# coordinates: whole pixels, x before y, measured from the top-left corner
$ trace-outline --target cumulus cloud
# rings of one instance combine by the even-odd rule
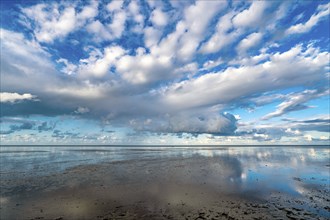
[[[176,31],[184,31],[180,38],[180,42],[178,50],[178,55],[181,60],[188,60],[192,57],[200,43],[200,41],[204,38],[207,27],[210,21],[215,15],[215,14],[224,9],[227,5],[227,3],[223,1],[206,2],[202,1],[197,1],[195,4],[185,9],[185,18],[183,22],[178,24],[183,26]],[[207,11],[207,13],[204,12]]]
[[[74,74],[77,72],[77,66],[73,64],[66,59],[62,58],[59,59],[55,62],[64,64],[64,68],[63,66],[62,71],[63,72],[69,75]]]
[[[156,25],[156,26],[160,26],[161,27],[166,25],[167,23],[167,19],[168,21],[167,15],[159,9],[155,9],[152,13],[151,18],[152,23]]]
[[[322,20],[328,17],[330,11],[330,3],[322,5],[318,5],[317,12],[310,17],[309,20],[304,23],[302,23],[296,24],[287,29],[286,32],[288,34],[299,34],[304,33],[309,31]]]
[[[106,7],[107,11],[106,14],[110,13],[108,18],[107,16],[105,20],[108,20],[110,16],[112,22],[102,22],[98,19],[96,19],[88,24],[86,28],[89,33],[93,34],[95,40],[102,42],[103,41],[116,39],[121,37],[125,29],[125,25],[127,18],[127,11],[123,10],[123,1],[111,1]]]
[[[161,58],[158,58],[149,54],[144,54],[144,53],[136,56],[132,56],[128,55],[121,57],[116,64],[116,69],[121,75],[123,79],[132,84],[146,84],[167,79],[165,78],[171,77],[171,63],[166,60],[162,60]]]
[[[256,32],[249,35],[244,39],[240,42],[237,48],[238,52],[240,53],[244,53],[250,48],[255,46],[259,43],[262,38],[262,34],[260,33],[256,33]]]
[[[86,3],[60,2],[53,3],[43,3],[21,8],[21,22],[26,25],[20,30],[1,29],[1,99],[2,117],[10,115],[73,115],[78,118],[90,118],[107,125],[130,128],[136,131],[177,134],[188,133],[196,135],[203,134],[239,136],[240,128],[244,128],[244,115],[239,112],[241,108],[256,109],[278,101],[282,102],[275,111],[264,117],[269,118],[283,116],[289,112],[307,108],[307,102],[323,96],[329,77],[329,53],[324,47],[324,43],[309,38],[300,43],[283,34],[288,26],[281,23],[281,19],[291,16],[290,8],[301,6],[288,2],[283,3],[259,1],[244,3],[218,1],[206,2],[172,1],[167,4],[157,1],[112,1],[108,3],[93,1]],[[279,140],[281,135],[295,135],[296,131],[307,132],[307,126],[292,122],[297,126],[284,131],[273,124],[263,128],[259,127],[247,135],[256,140]],[[328,5],[320,5],[310,19],[301,26],[305,34],[324,19]],[[50,123],[43,124],[39,123],[33,126],[33,130],[48,131],[54,129]],[[83,138],[83,134],[65,134],[60,131],[53,134],[63,137]],[[301,88],[304,92],[287,93],[292,88]],[[230,113],[233,109],[240,116],[240,120]],[[27,101],[38,98],[38,102]],[[98,139],[94,135],[89,139]]]
[[[200,70],[208,70],[218,66],[219,65],[224,63],[224,61],[220,58],[216,60],[209,60],[204,63],[203,64],[203,68]]]
[[[235,14],[236,13],[230,12],[232,13],[228,13],[220,18],[216,26],[216,30],[215,32],[208,41],[203,44],[200,50],[203,53],[214,53],[226,46],[230,45],[231,43],[235,41],[237,37],[241,35],[241,31],[239,30],[231,30],[233,29],[233,25],[232,20]]]
[[[1,92],[0,95],[0,101],[4,103],[9,102],[9,103],[13,103],[25,100],[36,100],[36,96],[33,95],[28,93],[21,94],[15,93]]]
[[[197,78],[183,81],[172,85],[166,89],[163,95],[166,102],[169,104],[187,108],[207,105],[226,104],[236,101],[242,97],[246,97],[262,93],[268,91],[273,91],[277,89],[286,88],[293,86],[302,86],[308,83],[320,81],[326,78],[328,59],[329,54],[326,52],[319,53],[316,55],[310,50],[305,50],[302,46],[298,45],[282,53],[277,53],[270,55],[269,61],[253,66],[231,67],[221,72],[205,74]],[[295,69],[290,68],[295,65]],[[248,75],[248,78],[244,78]]]
[[[44,111],[53,113],[57,111],[63,113],[65,108],[67,112],[72,112],[78,106],[69,101],[70,98],[79,97],[85,99],[98,97],[102,96],[102,91],[104,86],[93,85],[88,82],[81,81],[73,77],[74,74],[68,75],[61,75],[50,58],[50,54],[42,48],[39,44],[32,40],[30,41],[24,38],[23,34],[1,29],[1,41],[2,51],[5,55],[1,57],[1,90],[9,93],[28,94],[38,97],[39,102],[29,103],[29,107],[24,103],[20,103],[17,109],[21,114],[23,110],[27,113]],[[8,114],[14,113],[16,108],[12,110],[4,105],[2,114],[5,114],[5,109]]]
[[[79,12],[75,9],[76,5],[72,4],[60,4],[56,3],[48,4],[39,4],[26,8],[22,8],[22,11],[25,16],[25,19],[30,20],[33,24],[34,28],[33,29],[35,35],[38,41],[42,42],[51,43],[58,38],[62,38],[66,36],[73,31],[80,27],[84,25],[88,19],[92,19],[97,15],[98,11],[98,1],[91,1],[91,4],[86,6]]]
[[[265,10],[269,4],[267,1],[253,1],[249,8],[247,9],[246,9],[238,14],[233,18],[233,23],[235,26],[242,27],[249,27],[254,26],[259,23],[262,22],[262,17],[265,12]]]
[[[108,73],[111,66],[114,66],[116,61],[125,54],[125,50],[119,46],[111,46],[105,48],[103,53],[99,51],[92,50],[90,54],[89,58],[80,60],[79,73],[83,76],[90,77],[88,76],[99,77],[97,78],[102,77],[106,75]]]
[[[311,46],[307,48],[299,45],[285,52],[270,54],[264,62],[256,65],[236,67],[230,67],[221,72],[209,73],[159,88],[156,87],[149,91],[148,87],[143,87],[142,91],[124,83],[143,83],[147,80],[158,80],[176,76],[170,74],[180,74],[191,71],[197,70],[197,64],[189,64],[176,70],[164,64],[161,59],[149,55],[142,49],[138,49],[135,56],[131,55],[126,55],[123,49],[117,46],[109,47],[92,55],[87,60],[81,60],[80,73],[102,76],[108,72],[114,65],[116,72],[114,78],[106,82],[96,82],[67,78],[62,79],[51,65],[46,67],[55,73],[51,75],[35,74],[41,71],[33,72],[26,77],[22,75],[15,76],[8,70],[2,72],[2,76],[9,80],[2,81],[4,87],[9,89],[8,82],[11,88],[22,88],[22,80],[29,82],[24,85],[29,86],[27,91],[34,91],[42,101],[53,100],[48,105],[58,108],[57,103],[61,103],[61,107],[67,108],[68,113],[77,111],[77,104],[89,110],[91,115],[109,120],[113,123],[123,124],[134,127],[138,130],[140,126],[133,126],[129,121],[143,121],[149,118],[154,121],[167,122],[162,129],[151,126],[145,126],[145,130],[158,131],[170,131],[169,127],[178,132],[193,132],[230,133],[227,129],[222,130],[228,121],[224,115],[211,114],[208,118],[204,113],[214,106],[218,106],[218,112],[224,111],[227,106],[233,104],[243,96],[247,97],[278,89],[304,85],[308,83],[321,81],[325,78],[328,53],[319,51]],[[39,49],[23,55],[12,52],[8,53],[25,62],[31,58],[40,59],[39,63],[47,63],[47,56],[41,56]],[[21,51],[28,47],[29,42],[17,41],[13,38],[6,38],[3,44],[20,45]],[[188,112],[197,107],[205,120],[200,120],[198,114],[176,117],[172,115],[177,112]],[[48,84],[46,78],[53,77],[52,84]],[[43,82],[36,87],[35,81]],[[232,133],[234,127],[229,122]],[[117,78],[117,76],[121,76],[124,81]],[[196,118],[190,122],[189,122],[189,118]],[[290,67],[295,65],[295,71]],[[249,79],[245,80],[248,73]],[[163,65],[164,70],[159,69]],[[39,69],[45,69],[42,65]],[[136,118],[136,114],[142,116]],[[5,55],[2,59],[6,59]]]
[[[128,6],[128,12],[130,16],[134,22],[135,24],[132,29],[133,32],[138,33],[142,32],[144,30],[142,30],[144,26],[144,17],[140,12],[140,3],[139,5],[137,1],[131,1]]]

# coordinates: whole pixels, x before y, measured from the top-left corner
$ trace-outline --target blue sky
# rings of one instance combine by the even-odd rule
[[[1,1],[1,144],[306,144],[329,144],[329,17],[330,1],[142,1]]]

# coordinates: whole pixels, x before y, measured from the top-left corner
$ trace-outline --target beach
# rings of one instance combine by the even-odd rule
[[[330,167],[328,147],[224,147],[204,146],[194,147],[149,147],[62,147],[40,147],[12,148],[8,146],[1,148],[1,210],[1,219],[104,219],[330,219]]]

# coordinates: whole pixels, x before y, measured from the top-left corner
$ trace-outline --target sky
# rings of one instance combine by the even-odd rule
[[[329,107],[329,60],[329,23],[330,1],[155,1],[33,1],[1,0],[1,119],[0,136],[1,144],[105,144],[198,145],[207,144],[224,145],[329,144],[330,124]]]

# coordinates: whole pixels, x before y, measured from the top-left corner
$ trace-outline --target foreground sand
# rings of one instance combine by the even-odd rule
[[[299,195],[291,195],[283,192],[258,189],[248,191],[241,188],[241,175],[239,163],[231,158],[214,157],[210,158],[198,156],[185,159],[179,158],[151,160],[137,160],[121,162],[103,163],[95,165],[83,165],[68,169],[63,172],[39,177],[30,177],[22,175],[20,179],[1,179],[1,219],[5,220],[24,219],[111,219],[328,219],[330,215],[330,195],[329,185],[312,185],[305,183],[304,179],[297,178],[293,179],[303,193]]]

